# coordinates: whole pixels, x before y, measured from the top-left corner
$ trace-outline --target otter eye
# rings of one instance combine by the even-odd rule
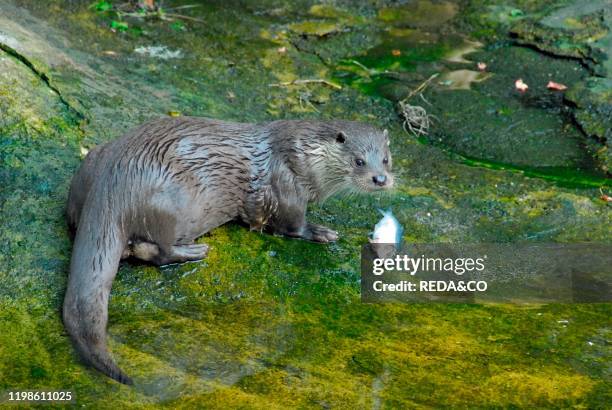
[[[388,164],[388,159],[386,156],[383,160],[383,164]]]
[[[359,158],[355,160],[355,164],[359,167],[361,167],[365,165],[365,161],[361,159],[359,159]]]

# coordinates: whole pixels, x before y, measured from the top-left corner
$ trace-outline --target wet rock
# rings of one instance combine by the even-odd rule
[[[445,1],[441,2],[434,2],[427,0],[416,0],[408,3],[399,7],[382,8],[378,13],[378,18],[383,22],[399,26],[418,27],[434,27],[442,25],[452,19],[458,11],[457,4]]]
[[[171,50],[167,48],[169,47],[156,45],[157,46],[141,46],[134,49],[135,53],[148,56],[153,58],[168,59],[175,59],[183,57],[183,52],[180,50]]]
[[[581,129],[597,143],[593,148],[596,152],[596,156],[602,163],[603,170],[609,173],[612,167],[612,79],[593,77],[585,81],[577,84],[570,89],[566,95],[566,99],[575,105],[574,116]]]
[[[294,23],[289,25],[289,29],[301,35],[323,37],[332,34],[340,32],[342,28],[338,23],[322,21],[302,21],[304,22]]]
[[[361,16],[343,9],[337,8],[332,5],[328,4],[317,4],[312,6],[309,10],[309,14],[316,17],[323,18],[336,19],[341,21],[346,24],[350,25],[365,21],[365,19]]]
[[[206,24],[190,24],[180,34],[158,21],[142,22],[152,43],[183,50],[188,57],[178,61],[135,57],[133,51],[144,39],[111,32],[107,20],[80,2],[42,2],[26,0],[0,3],[1,40],[24,58],[0,51],[0,373],[0,389],[73,389],[79,406],[124,408],[144,406],[249,408],[330,406],[403,408],[417,405],[447,407],[606,407],[600,350],[588,346],[608,323],[610,307],[602,304],[541,306],[539,322],[532,309],[498,306],[361,304],[359,298],[359,248],[379,216],[375,209],[391,207],[412,242],[443,242],[541,240],[562,241],[610,241],[611,213],[588,178],[568,187],[527,171],[469,165],[435,146],[422,144],[402,131],[392,102],[380,96],[381,86],[401,89],[400,98],[438,70],[468,69],[442,61],[455,44],[444,33],[388,29],[370,2],[345,2],[342,11],[295,2],[271,6],[266,14],[213,2],[189,12]],[[63,215],[69,182],[83,151],[117,136],[144,119],[170,112],[247,121],[264,121],[284,118],[357,119],[390,129],[397,189],[388,195],[339,197],[311,208],[310,219],[338,228],[343,238],[332,247],[256,233],[232,223],[214,230],[201,240],[212,245],[206,261],[162,268],[135,263],[122,263],[113,286],[110,308],[109,345],[118,362],[138,381],[133,388],[118,385],[80,363],[64,330],[59,316],[72,246]],[[525,132],[533,133],[542,125],[559,126],[558,101],[534,85],[536,99],[525,101],[510,88],[488,85],[495,79],[515,79],[502,69],[513,56],[503,51],[486,60],[495,76],[466,90],[447,90],[432,83],[430,90],[453,105],[425,97],[441,108],[439,128],[447,127],[450,136],[476,129],[488,154],[496,155],[495,127],[481,119],[490,115],[500,127],[510,126],[508,107],[531,114]],[[311,78],[332,79],[337,66],[374,48],[381,65],[361,62],[340,89],[313,84],[300,88],[272,87],[268,84]],[[287,26],[309,15],[351,29],[321,37],[288,31]],[[576,153],[547,134],[542,150]],[[582,71],[562,70],[553,79],[572,85]],[[545,87],[548,72],[536,71],[524,80]],[[299,105],[300,94],[308,92],[316,111]],[[571,320],[570,333],[562,334],[556,319]],[[386,34],[401,43],[385,49]],[[519,146],[524,142],[508,132],[502,135]],[[519,390],[525,380],[541,388]],[[499,115],[483,110],[489,102]],[[397,78],[383,73],[397,69]],[[85,115],[81,121],[70,106]]]
[[[597,76],[573,85],[568,95],[568,100],[578,108],[574,111],[574,118],[581,128],[591,139],[587,141],[601,163],[601,170],[609,172],[612,161],[610,153],[610,129],[612,129],[611,101],[609,89],[612,76],[612,8],[607,0],[599,0],[587,3],[575,1],[556,9],[537,20],[524,21],[511,28],[519,43],[529,45],[555,55],[580,59],[591,68],[592,72]]]
[[[593,66],[594,70],[600,74],[605,75],[606,71],[611,75],[612,65],[610,58],[612,54],[612,10],[608,0],[597,0],[586,3],[578,1],[571,2],[564,7],[558,8],[539,20],[535,25],[531,25],[531,34],[527,26],[517,27],[512,30],[519,38],[536,47],[541,47],[549,52],[565,56],[570,56],[590,60],[601,67]]]
[[[413,98],[412,103],[422,105],[433,116],[431,134],[426,137],[429,141],[471,158],[535,168],[564,168],[570,171],[578,168],[591,172],[598,168],[596,159],[583,147],[581,134],[562,113],[564,109],[563,95],[546,89],[547,80],[553,78],[565,83],[575,83],[585,75],[578,63],[558,60],[543,56],[531,50],[511,47],[503,47],[496,50],[476,53],[467,57],[474,61],[484,61],[488,64],[487,73],[464,69],[443,72],[424,93],[427,103]],[[521,76],[530,87],[526,93],[517,92],[514,87],[514,81]]]

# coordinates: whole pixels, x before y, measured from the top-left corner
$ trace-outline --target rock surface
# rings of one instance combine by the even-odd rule
[[[23,389],[73,390],[80,406],[98,408],[167,407],[248,408],[322,407],[356,408],[447,407],[604,407],[610,400],[609,329],[610,305],[489,306],[485,305],[367,305],[359,301],[359,250],[379,216],[375,208],[390,208],[406,229],[406,242],[610,241],[612,221],[609,204],[599,199],[599,185],[609,191],[609,180],[591,166],[597,159],[578,142],[581,132],[566,121],[563,101],[539,88],[534,102],[511,89],[517,66],[536,64],[522,75],[538,88],[547,77],[534,61],[542,59],[567,83],[609,87],[572,62],[560,61],[523,48],[488,46],[460,62],[444,60],[472,30],[473,9],[441,1],[443,15],[425,27],[402,17],[413,3],[418,10],[426,10],[430,1],[409,2],[394,14],[391,2],[345,2],[342,8],[308,2],[255,1],[239,8],[211,2],[184,13],[205,23],[187,20],[182,29],[167,21],[127,19],[130,29],[122,34],[110,30],[111,17],[79,2],[4,1],[0,8],[0,391]],[[259,234],[229,223],[203,238],[212,248],[206,261],[162,268],[123,263],[111,292],[109,336],[116,361],[137,381],[133,388],[119,385],[80,363],[63,329],[59,312],[66,282],[71,246],[63,213],[70,179],[86,149],[114,138],[146,119],[170,113],[262,122],[280,118],[342,118],[366,121],[390,129],[398,184],[394,194],[378,197],[337,198],[310,210],[311,218],[332,226],[342,234],[339,243],[325,246]],[[393,103],[435,72],[475,68],[476,57],[487,60],[492,77],[460,91],[435,82],[424,94],[438,118],[427,142],[404,133]],[[577,117],[595,115],[594,135],[607,128],[595,106],[574,90],[566,96],[578,106]],[[181,59],[159,59],[133,50],[156,46],[181,51]],[[501,2],[485,2],[512,23],[515,19]],[[299,79],[324,79],[328,82],[298,83]],[[574,171],[585,163],[588,175]]]

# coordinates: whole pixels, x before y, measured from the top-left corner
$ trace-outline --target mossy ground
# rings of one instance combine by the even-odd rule
[[[437,37],[394,63],[392,58],[367,59],[369,49],[381,54],[399,47],[394,41],[420,41],[415,27],[391,26],[394,4],[346,3],[343,8],[306,2],[209,2],[187,13],[207,23],[187,22],[179,32],[167,22],[128,20],[143,32],[112,33],[108,17],[78,3],[68,10],[63,2],[20,2],[25,8],[2,4],[0,19],[10,19],[30,32],[28,44],[14,30],[5,34],[22,42],[16,51],[35,60],[61,93],[64,103],[32,70],[5,52],[0,52],[0,179],[0,391],[20,389],[74,390],[78,405],[97,408],[287,408],[571,407],[605,408],[610,401],[610,304],[590,304],[528,306],[440,304],[362,304],[359,298],[359,250],[378,217],[375,207],[391,207],[406,229],[406,240],[418,242],[610,241],[611,213],[596,187],[588,184],[565,185],[524,175],[520,167],[510,170],[467,166],[444,149],[424,144],[403,132],[389,95],[351,86],[365,74],[352,70],[340,90],[320,83],[268,86],[300,79],[342,80],[341,69],[353,57],[371,69],[401,71],[398,88],[410,89],[436,69],[456,67],[440,61],[457,44],[452,36],[430,29]],[[171,112],[247,121],[262,121],[280,118],[343,118],[367,121],[390,130],[398,183],[395,192],[384,196],[339,198],[311,208],[309,218],[340,230],[340,242],[326,246],[250,232],[236,223],[221,227],[200,239],[213,247],[206,261],[160,268],[129,262],[121,264],[110,302],[109,344],[120,365],[136,379],[136,387],[122,387],[79,363],[58,316],[66,281],[71,245],[63,214],[69,180],[79,163],[82,149],[112,139],[143,120]],[[500,24],[476,27],[472,8],[482,4],[488,11],[519,8],[528,14],[549,8],[548,2],[478,2],[457,8],[453,29],[503,31]],[[469,90],[441,91],[470,104],[480,93],[492,95],[483,101],[526,108],[498,84],[483,82]],[[161,60],[133,53],[136,47],[161,44],[184,53],[181,59]],[[440,111],[440,135],[448,121],[466,129],[475,124],[462,123],[460,103]],[[540,105],[529,114],[535,124],[559,122],[560,112]],[[503,154],[492,140],[483,140],[479,158]],[[491,61],[491,70],[505,77],[504,68]],[[559,154],[581,153],[589,153],[566,146]],[[514,51],[492,48],[485,56]],[[482,126],[497,127],[481,115]],[[456,9],[446,4],[445,14]]]

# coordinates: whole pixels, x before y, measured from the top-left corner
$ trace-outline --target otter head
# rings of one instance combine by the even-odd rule
[[[335,141],[346,156],[347,170],[347,175],[353,187],[360,191],[369,192],[390,189],[393,185],[393,176],[391,172],[392,164],[391,154],[389,148],[389,138],[387,130],[382,131],[369,127],[362,126],[360,127],[352,127],[338,131]]]

